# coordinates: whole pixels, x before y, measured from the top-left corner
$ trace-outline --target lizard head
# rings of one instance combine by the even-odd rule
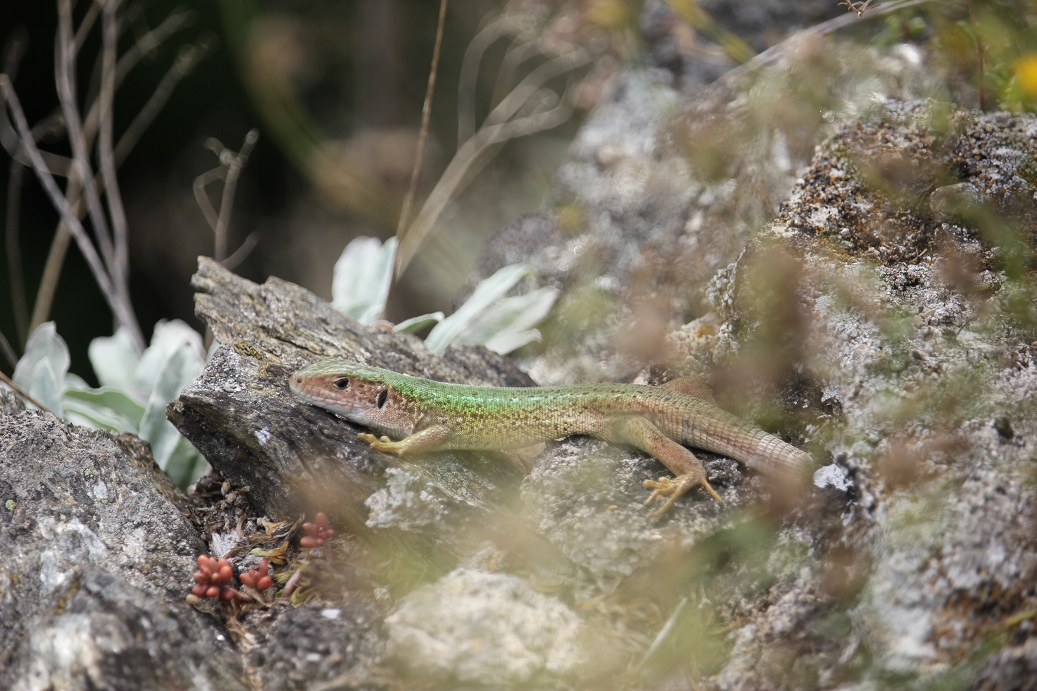
[[[350,421],[387,433],[398,432],[391,409],[397,398],[397,380],[407,376],[370,366],[343,360],[325,360],[300,369],[289,377],[289,387],[297,398],[340,415]]]

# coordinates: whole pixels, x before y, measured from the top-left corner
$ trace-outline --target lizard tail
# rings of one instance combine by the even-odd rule
[[[769,433],[763,433],[758,440],[755,448],[745,461],[746,466],[753,470],[767,475],[788,478],[803,478],[814,466],[812,456]]]

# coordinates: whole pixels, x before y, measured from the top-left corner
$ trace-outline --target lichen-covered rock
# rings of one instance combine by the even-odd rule
[[[0,568],[0,687],[13,689],[80,688],[114,689],[145,688],[245,689],[242,666],[236,651],[214,621],[185,603],[195,555],[205,550],[193,525],[185,517],[186,499],[156,466],[146,445],[133,437],[76,427],[35,410],[0,416],[0,540],[4,553]]]
[[[759,609],[735,634],[734,655],[714,681],[727,688],[857,678],[970,679],[977,668],[993,669],[993,657],[1027,660],[1028,617],[1017,618],[1032,609],[1037,573],[1037,475],[1032,461],[1037,450],[1037,285],[1030,270],[1037,234],[1037,117],[955,111],[931,102],[890,103],[869,117],[843,126],[819,151],[780,214],[725,275],[715,294],[723,316],[714,352],[719,366],[761,384],[758,392],[795,388],[796,382],[813,381],[830,416],[811,430],[817,457],[849,470],[851,500],[833,515],[815,516],[828,527],[813,527],[816,557],[787,596]],[[810,632],[825,617],[839,620],[849,635],[838,644],[817,635],[788,638],[787,631]],[[762,663],[779,647],[800,661],[792,673]],[[1026,663],[998,678],[1005,687],[1024,687]]]

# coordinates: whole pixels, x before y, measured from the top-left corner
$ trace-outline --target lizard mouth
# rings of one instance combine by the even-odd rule
[[[357,395],[346,395],[333,384],[311,379],[298,375],[294,375],[289,378],[289,388],[296,397],[306,403],[320,407],[347,418],[352,421],[363,422],[365,417],[364,412],[371,406],[365,406]]]

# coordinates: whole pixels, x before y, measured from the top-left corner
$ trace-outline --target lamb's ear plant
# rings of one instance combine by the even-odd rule
[[[12,83],[23,51],[6,50],[0,82],[0,100],[10,119],[3,145],[12,158],[11,212],[7,218],[9,269],[17,342],[25,341],[24,354],[16,365],[13,381],[45,408],[73,423],[133,433],[151,443],[154,459],[183,488],[202,473],[207,463],[165,418],[165,406],[202,370],[205,354],[200,335],[179,321],[157,323],[150,346],[146,344],[130,298],[130,233],[116,171],[180,82],[192,72],[212,47],[206,39],[182,45],[167,72],[148,99],[131,109],[138,114],[120,130],[115,127],[113,102],[126,77],[149,58],[156,58],[164,44],[193,23],[194,11],[176,8],[153,28],[139,26],[140,7],[133,2],[94,3],[96,12],[78,12],[74,2],[58,1],[55,46],[55,79],[59,86],[55,112],[36,125],[30,123]],[[66,253],[69,246],[77,247],[119,327],[113,337],[94,339],[89,348],[89,357],[101,386],[95,389],[70,372],[69,350],[49,319]],[[195,188],[203,216],[214,232],[214,257],[228,266],[237,261],[255,243],[252,235],[237,252],[227,254],[227,235],[236,182],[259,135],[254,129],[247,134],[240,152],[229,151],[211,139],[206,145],[218,155],[220,166],[196,179]],[[20,259],[17,200],[26,170],[34,173],[60,219],[30,313]],[[218,211],[210,200],[205,187],[220,180],[223,184]],[[0,352],[14,361],[14,350],[0,333]],[[93,60],[94,70],[84,69]]]
[[[390,287],[397,245],[396,237],[390,238],[383,243],[372,237],[357,237],[346,246],[333,268],[332,305],[339,311],[364,324],[371,324],[380,319],[384,310]]]
[[[135,434],[151,444],[154,459],[178,486],[185,487],[199,477],[206,468],[205,460],[165,417],[165,406],[178,395],[181,389],[201,373],[206,358],[200,335],[181,321],[157,323],[150,346],[138,353],[128,332],[122,327],[111,337],[93,339],[89,348],[89,357],[101,387],[91,388],[83,379],[69,372],[70,358],[67,346],[50,321],[33,330],[14,372],[13,380],[53,413],[75,424]]]
[[[534,327],[547,316],[557,297],[559,291],[550,287],[538,288],[521,295],[507,295],[523,278],[533,275],[532,268],[522,265],[508,265],[480,282],[466,302],[447,318],[440,312],[427,314],[405,320],[394,327],[394,331],[413,332],[434,325],[425,340],[426,345],[433,353],[442,354],[451,344],[466,345],[481,345],[501,354],[509,353],[539,338],[540,334]],[[349,243],[336,263],[333,276],[332,303],[337,309],[365,324],[371,324],[382,317],[391,282],[397,244],[395,237],[382,244],[376,238],[360,237]]]
[[[467,301],[450,316],[439,322],[431,331],[425,341],[427,347],[436,354],[442,354],[450,344],[467,345],[482,345],[498,353],[506,354],[540,338],[540,333],[534,327],[546,317],[559,294],[556,288],[542,287],[520,295],[508,296],[508,292],[522,279],[535,273],[529,266],[516,264],[505,266],[478,284]]]

